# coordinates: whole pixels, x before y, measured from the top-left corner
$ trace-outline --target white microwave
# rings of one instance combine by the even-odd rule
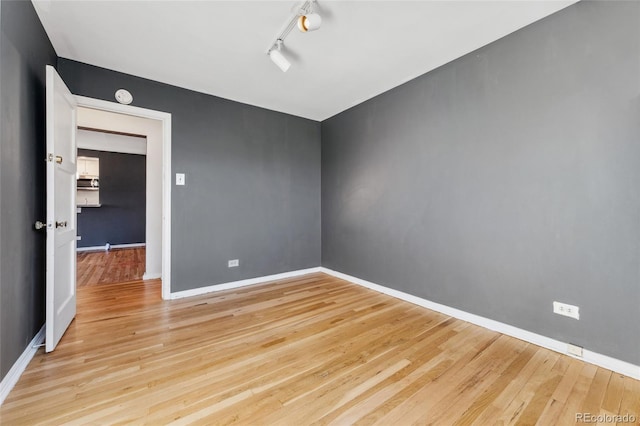
[[[77,180],[77,188],[80,189],[99,189],[99,179],[97,178],[80,178],[78,179]]]

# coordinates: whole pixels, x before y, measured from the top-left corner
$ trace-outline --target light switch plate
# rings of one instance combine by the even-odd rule
[[[181,186],[185,185],[185,174],[183,173],[176,173],[176,185],[180,185]]]

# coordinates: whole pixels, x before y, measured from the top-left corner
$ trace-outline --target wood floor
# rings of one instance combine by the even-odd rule
[[[323,274],[313,275],[173,301],[160,300],[159,280],[81,287],[78,291],[79,313],[54,353],[46,355],[40,350],[0,409],[0,423],[8,425],[59,424],[243,424],[259,425],[356,424],[402,425],[417,424],[454,425],[479,424],[567,425],[576,423],[576,413],[628,415],[640,419],[640,382],[498,333],[457,320]]]
[[[89,285],[93,285],[141,280],[145,271],[145,247],[136,247],[134,248],[113,249],[108,251],[102,251],[79,252],[77,255],[77,287],[83,287]]]

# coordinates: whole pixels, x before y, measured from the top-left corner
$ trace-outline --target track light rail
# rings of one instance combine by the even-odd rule
[[[269,46],[265,53],[269,54],[271,50],[275,49],[279,49],[279,44],[282,44],[286,38],[296,25],[299,17],[309,13],[312,11],[312,3],[315,3],[315,0],[308,0],[303,3],[297,8],[297,12],[292,16],[278,35],[272,42]]]

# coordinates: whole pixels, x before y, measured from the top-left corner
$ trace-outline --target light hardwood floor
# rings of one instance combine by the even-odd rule
[[[318,424],[437,424],[518,424],[563,425],[575,423],[576,413],[605,414],[626,414],[640,418],[640,382],[550,351],[322,274],[312,275],[173,301],[160,300],[159,280],[83,287],[78,290],[79,313],[54,353],[46,355],[40,350],[0,409],[0,423],[5,424],[234,424],[295,425]]]
[[[79,252],[77,255],[77,287],[83,287],[89,285],[93,285],[133,281],[142,279],[145,269],[145,247],[130,248],[114,249],[107,251],[99,251]]]

